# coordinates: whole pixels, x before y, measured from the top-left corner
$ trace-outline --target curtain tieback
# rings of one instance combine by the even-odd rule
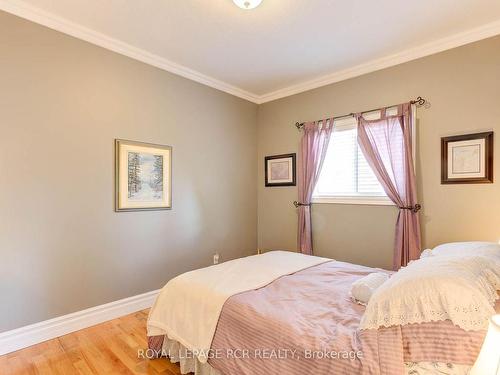
[[[293,204],[295,207],[296,208],[300,207],[301,206],[309,206],[312,204],[301,203],[297,201],[294,201]]]
[[[420,204],[416,204],[413,206],[407,206],[397,207],[401,210],[410,210],[415,213],[416,213],[420,210],[422,206]]]

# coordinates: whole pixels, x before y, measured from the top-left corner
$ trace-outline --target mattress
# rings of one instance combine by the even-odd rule
[[[354,302],[349,294],[350,286],[354,281],[373,272],[389,272],[383,270],[331,260],[291,274],[282,276],[265,286],[236,294],[227,299],[222,308],[210,348],[208,363],[200,363],[173,337],[162,335],[150,338],[151,347],[162,348],[158,353],[180,362],[182,371],[193,371],[199,375],[238,374],[302,374],[306,373],[323,374],[423,374],[459,374],[466,373],[479,352],[485,332],[463,330],[449,321],[433,322],[366,330],[359,330],[359,323],[365,307]],[[191,323],[203,326],[203,320]],[[500,303],[496,307],[500,312]]]

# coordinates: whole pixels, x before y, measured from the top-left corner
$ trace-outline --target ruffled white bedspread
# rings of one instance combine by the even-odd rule
[[[162,352],[167,355],[172,363],[179,363],[181,375],[182,374],[194,373],[196,375],[223,375],[211,366],[208,362],[204,363],[200,362],[197,358],[189,354],[189,350],[176,341],[172,340],[165,336],[163,343]]]
[[[408,375],[468,375],[471,367],[466,365],[462,365],[449,363],[429,362],[406,362],[405,365],[405,374]]]

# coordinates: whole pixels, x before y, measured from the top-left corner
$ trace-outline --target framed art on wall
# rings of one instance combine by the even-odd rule
[[[441,166],[441,184],[460,184],[489,183],[493,183],[493,132],[484,132],[480,133],[446,137],[441,138],[441,153],[442,157]]]
[[[170,209],[172,204],[171,189],[171,178],[172,148],[168,146],[125,140],[115,139],[115,211],[153,210]]]
[[[288,154],[269,156],[265,156],[265,187],[280,186],[296,186],[296,154],[292,153]]]

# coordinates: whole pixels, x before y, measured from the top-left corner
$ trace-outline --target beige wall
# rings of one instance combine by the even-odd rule
[[[263,160],[265,155],[293,152],[297,151],[300,134],[293,125],[297,121],[314,120],[403,102],[421,95],[430,102],[431,108],[418,110],[417,150],[417,169],[420,201],[423,205],[422,222],[424,246],[430,247],[443,242],[459,240],[487,240],[498,241],[500,237],[500,184],[468,185],[440,185],[440,137],[478,131],[495,130],[495,149],[500,151],[500,51],[500,36],[418,60],[279,100],[259,106],[258,123],[258,210],[259,246],[263,249],[296,249],[296,211],[291,203],[297,196],[296,187],[264,188]],[[368,265],[387,267],[391,266],[396,211],[395,207],[318,204],[313,206],[313,235],[316,254]],[[500,160],[495,157],[496,182],[500,177]]]
[[[4,13],[0,13],[0,309],[0,332],[89,307],[159,288],[172,277],[184,271],[210,264],[215,250],[221,253],[223,260],[250,254],[258,244],[263,249],[296,249],[296,211],[291,202],[297,198],[296,188],[264,188],[263,156],[297,151],[300,134],[292,125],[297,121],[310,120],[403,102],[420,94],[430,101],[432,107],[419,110],[417,165],[425,247],[443,242],[469,239],[498,240],[500,236],[500,184],[440,186],[440,136],[500,129],[500,36],[433,56],[258,106]],[[395,207],[326,204],[313,206],[315,254],[373,266],[391,267]],[[120,138],[173,145],[173,211],[118,213],[113,212],[113,139]],[[500,163],[495,162],[495,175],[499,176]],[[500,139],[497,133],[495,143],[498,151]]]
[[[222,260],[247,255],[256,250],[256,189],[257,109],[256,105],[12,16],[0,12],[0,331],[6,330],[159,288],[169,279],[184,271],[211,264],[214,251],[220,251]],[[164,211],[114,213],[113,208],[114,138],[119,138],[173,145],[173,210]]]

